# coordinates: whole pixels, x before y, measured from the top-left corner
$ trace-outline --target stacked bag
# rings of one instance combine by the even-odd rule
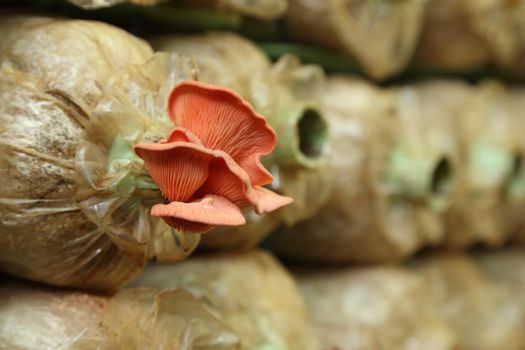
[[[381,87],[358,76],[326,75],[320,66],[303,64],[295,55],[286,54],[273,63],[256,44],[235,33],[217,31],[195,34],[148,34],[146,41],[102,22],[2,14],[0,21],[0,101],[2,177],[5,181],[0,198],[0,271],[10,275],[0,286],[0,349],[272,349],[525,349],[525,272],[525,195],[524,89],[489,79],[472,83],[454,79],[430,79]],[[401,73],[412,60],[417,66],[455,73],[492,66],[520,77],[522,2],[384,1],[170,1],[127,1],[155,6],[147,9],[176,8],[180,5],[253,16],[266,25],[279,18],[290,39],[329,47],[357,59],[371,78],[381,80]],[[169,129],[166,105],[173,87],[189,79],[233,90],[267,120],[278,136],[275,151],[260,160],[275,180],[266,188],[295,201],[262,216],[244,208],[245,226],[219,226],[202,235],[171,227],[166,221],[150,215],[150,207],[159,200],[159,189],[132,150],[135,144],[160,140]],[[90,9],[112,6],[124,1],[74,1],[75,5]],[[271,253],[257,248],[260,244],[288,263],[289,272]],[[484,247],[466,255],[460,251],[475,247]],[[443,40],[443,28],[452,33]]]
[[[331,77],[324,92],[325,114],[330,123],[333,140],[332,157],[332,168],[335,175],[331,199],[315,218],[297,225],[290,229],[283,229],[271,239],[269,244],[281,255],[289,259],[330,263],[362,263],[398,261],[428,247],[463,248],[475,245],[497,247],[522,234],[524,194],[521,185],[525,176],[522,161],[524,144],[520,132],[523,121],[521,106],[523,102],[519,90],[494,81],[484,81],[473,86],[459,81],[431,80],[394,88],[380,89],[361,80],[345,77]]]
[[[155,53],[146,42],[110,25],[96,22],[13,15],[0,20],[2,70],[0,75],[3,161],[2,220],[0,230],[1,270],[11,275],[65,288],[59,289],[10,279],[1,285],[0,340],[1,348],[30,349],[54,348],[75,349],[170,349],[307,348],[315,346],[316,342],[307,319],[305,306],[293,279],[272,256],[263,252],[194,259],[186,265],[167,265],[147,272],[132,286],[125,286],[139,275],[149,260],[175,262],[186,258],[197,246],[201,236],[170,228],[164,221],[149,215],[150,202],[159,194],[135,159],[129,146],[164,132],[167,94],[176,83],[196,77],[197,71],[190,57],[177,54]],[[223,294],[235,290],[239,295]]]

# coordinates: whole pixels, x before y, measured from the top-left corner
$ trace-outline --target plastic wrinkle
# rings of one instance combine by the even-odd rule
[[[58,165],[59,166],[70,169],[75,169],[75,164],[73,160],[70,161],[51,156],[40,152],[38,152],[28,148],[18,146],[13,144],[0,142],[1,145],[6,146],[15,150],[19,152],[24,153],[30,156],[44,160]]]
[[[105,349],[118,350],[138,349],[179,350],[203,349],[232,350],[239,349],[239,339],[229,328],[213,315],[188,291],[181,289],[167,289],[135,288],[122,290],[112,296],[104,296],[69,290],[63,290],[17,282],[10,282],[0,287],[0,344],[10,349],[51,349],[72,350]]]
[[[149,259],[157,258],[157,252],[165,260],[175,261],[185,258],[198,245],[198,237],[185,237],[184,233],[174,232],[160,220],[149,216],[149,209],[163,198],[145,179],[146,173],[140,160],[109,159],[111,146],[119,134],[131,148],[137,143],[158,141],[173,127],[165,112],[168,94],[176,82],[193,78],[194,66],[188,57],[153,52],[147,43],[115,27],[98,22],[26,16],[12,16],[0,18],[0,35],[3,39],[0,54],[0,135],[0,175],[4,181],[0,193],[0,270],[10,274],[55,285],[112,291],[138,274]]]

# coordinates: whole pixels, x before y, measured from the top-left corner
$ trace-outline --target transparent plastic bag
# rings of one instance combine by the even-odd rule
[[[514,240],[521,243],[525,243],[525,149],[525,138],[520,136],[517,139],[514,152],[512,170],[508,181],[505,187],[504,198],[506,205],[506,230],[508,234],[513,236]],[[513,129],[517,131],[516,135],[525,129],[525,119],[523,112],[525,109],[525,89],[517,87],[515,87],[508,91],[512,100],[512,117]]]
[[[521,1],[489,0],[468,0],[467,3],[473,16],[470,20],[472,26],[486,43],[490,50],[493,57],[493,61],[501,67],[506,68],[512,73],[512,69],[521,67],[521,56],[525,51],[525,2]]]
[[[152,58],[153,52],[150,46],[142,40],[120,29],[101,22],[73,20],[23,15],[13,15],[8,17],[0,17],[0,31],[2,39],[0,46],[0,59],[3,67],[9,67],[26,73],[41,81],[45,90],[51,92],[87,119],[102,98],[108,79],[120,73],[127,73]]]
[[[0,286],[0,348],[5,349],[35,350],[50,349],[76,350],[87,349],[113,350],[146,349],[175,349],[179,350],[206,349],[238,349],[238,338],[230,329],[205,310],[202,304],[187,291],[180,289],[157,290],[149,288],[139,288],[123,290],[113,296],[104,296],[15,282],[11,282]]]
[[[471,94],[471,88],[463,82],[452,80],[432,80],[391,89],[396,101],[397,117],[400,124],[400,131],[397,136],[396,145],[389,158],[386,173],[386,185],[388,192],[409,198],[414,206],[414,214],[422,245],[441,245],[448,231],[447,219],[454,207],[455,201],[461,196],[460,187],[457,178],[463,167],[462,149],[460,140],[463,135],[458,131],[460,116]],[[455,228],[455,234],[461,234],[460,230]]]
[[[212,230],[202,237],[199,249],[212,251],[217,249],[221,250],[244,251],[250,250],[257,246],[261,241],[282,224],[282,218],[279,212],[274,212],[260,216],[252,211],[244,213],[247,221],[246,225],[235,227],[219,227]]]
[[[209,8],[226,11],[232,11],[240,14],[254,17],[265,20],[275,19],[281,16],[286,12],[288,5],[287,0],[172,0],[174,1],[166,0],[66,0],[69,2],[84,9],[96,9],[113,6],[124,3],[128,3],[140,5],[155,5],[170,2],[177,5],[181,4],[199,7]]]
[[[523,292],[525,285],[525,255],[523,249],[514,248],[502,251],[478,252],[470,255],[450,254],[436,254],[419,257],[400,267],[386,266],[320,269],[295,269],[294,273],[303,294],[324,348],[353,349],[392,349],[522,349],[525,345],[525,337],[523,330],[525,323],[525,299]]]
[[[253,17],[264,20],[269,20],[278,18],[285,14],[288,7],[288,0],[175,0],[174,3],[181,3],[196,6],[211,7],[220,10],[232,11],[237,12],[243,15]]]
[[[522,330],[525,326],[525,252],[522,247],[509,247],[501,250],[495,251],[478,252],[473,256],[476,264],[482,271],[492,285],[499,285],[510,290],[511,295],[506,297],[506,301],[501,303],[506,307],[501,309],[497,313],[493,313],[494,317],[493,322],[506,328],[503,334],[508,337],[500,337],[504,341],[500,344],[495,344],[494,349],[506,347],[510,344],[510,348],[520,349],[525,347],[525,335]],[[512,319],[516,322],[511,323]]]
[[[161,2],[166,2],[166,0],[66,0],[69,2],[84,9],[97,9],[116,5],[127,2],[140,5],[154,5]]]
[[[322,93],[325,89],[326,77],[321,68],[315,65],[302,65],[298,58],[292,55],[284,55],[268,71],[261,71],[250,80],[250,98],[255,107],[268,117],[278,136],[278,142],[276,150],[266,161],[275,179],[271,186],[273,190],[294,198],[294,203],[281,209],[281,213],[284,223],[289,226],[314,217],[327,202],[329,198],[333,176],[327,169],[331,150],[331,141],[322,100]]]
[[[1,172],[4,184],[0,193],[0,268],[11,274],[52,284],[95,289],[112,290],[133,278],[150,258],[179,260],[187,256],[198,244],[199,237],[174,231],[161,220],[151,218],[148,213],[151,204],[161,200],[160,193],[145,174],[141,161],[133,154],[132,145],[164,136],[169,128],[165,110],[166,96],[178,80],[191,77],[193,71],[189,58],[164,54],[154,55],[147,44],[118,29],[101,23],[32,17],[16,16],[0,21],[0,61],[2,68],[0,75],[2,133]]]
[[[161,264],[150,264],[145,271],[132,285],[159,288],[185,288],[202,301],[214,315],[234,330],[239,337],[243,349],[317,349],[317,341],[312,331],[303,300],[294,281],[286,270],[270,255],[261,251],[254,251],[243,254],[228,254],[194,257],[175,265]]]
[[[388,161],[401,132],[399,120],[396,116],[396,102],[391,95],[361,80],[348,77],[331,77],[324,91],[324,106],[333,140],[330,164],[326,171],[334,174],[330,200],[314,218],[289,228],[284,228],[269,238],[269,244],[277,254],[290,259],[309,261],[336,262],[364,262],[396,260],[409,255],[421,247],[425,239],[419,235],[416,224],[414,203],[407,197],[389,191],[385,180]]]
[[[465,226],[473,224],[460,220],[461,214],[466,209],[465,200],[466,188],[465,181],[468,164],[465,147],[469,143],[462,118],[474,93],[472,87],[465,83],[453,80],[433,80],[397,88],[396,96],[401,127],[400,140],[390,159],[389,178],[388,185],[401,194],[407,194],[418,203],[414,213],[419,229],[419,234],[431,245],[440,245],[447,241],[459,241],[467,237],[473,228]]]
[[[376,79],[384,79],[402,71],[411,59],[422,25],[426,0],[377,1],[373,0],[353,0],[349,1],[333,0],[290,0],[289,8],[286,19],[288,30],[293,38],[334,48],[349,54],[357,59],[369,75]]]
[[[481,68],[491,60],[491,53],[485,42],[472,27],[471,18],[472,12],[469,8],[469,1],[443,0],[429,0],[427,7],[420,39],[415,51],[414,60],[417,64],[425,67],[450,71],[467,71]]]
[[[426,13],[422,34],[415,55],[415,63],[428,67],[451,71],[471,71],[482,68],[489,63],[494,63],[515,78],[517,76],[523,78],[523,71],[520,67],[525,49],[524,43],[525,27],[525,2],[521,1],[489,0],[468,0],[464,1],[446,0],[430,0]]]
[[[525,202],[524,171],[522,161],[524,151],[523,140],[519,133],[523,120],[517,95],[497,82],[484,82],[474,87],[455,80],[435,80],[382,90],[355,79],[334,76],[329,81],[325,94],[325,110],[332,127],[333,145],[332,164],[335,176],[332,198],[316,218],[288,229],[282,229],[270,239],[270,246],[281,256],[298,260],[332,262],[372,262],[396,260],[413,254],[423,247],[444,245],[449,247],[462,248],[476,244],[495,246],[505,243],[523,221],[523,206]]]
[[[426,290],[422,280],[403,268],[381,266],[379,267],[364,267],[321,269],[297,269],[294,273],[313,319],[313,324],[322,344],[321,349],[338,349],[342,350],[365,349],[448,350],[456,349],[455,336],[437,315],[432,305],[428,303]]]
[[[249,88],[249,79],[258,72],[267,70],[272,66],[268,57],[253,43],[237,34],[225,32],[211,32],[200,35],[183,36],[177,35],[166,35],[158,37],[154,37],[149,40],[154,48],[162,51],[180,53],[192,56],[198,66],[200,81],[226,86],[244,96]]]
[[[493,251],[478,252],[474,256],[476,263],[486,275],[489,280],[494,283],[500,283],[511,287],[513,291],[516,295],[514,300],[525,308],[525,250],[521,247],[508,247],[501,250]]]
[[[509,286],[488,277],[479,266],[473,258],[465,255],[439,255],[418,260],[412,264],[411,268],[424,280],[428,302],[433,303],[438,314],[454,333],[458,341],[459,348],[476,350],[503,349],[522,349],[525,345],[525,337],[523,331],[525,323],[525,309],[522,301],[516,296],[523,294]]]
[[[460,113],[461,142],[463,163],[456,179],[460,190],[447,218],[447,236],[445,241],[446,245],[454,247],[464,247],[477,243],[492,246],[499,246],[508,240],[510,233],[506,225],[508,204],[505,193],[512,174],[513,163],[519,154],[517,147],[520,136],[517,121],[513,116],[513,101],[504,86],[499,83],[487,81],[477,85]]]
[[[289,225],[313,216],[328,199],[331,179],[331,173],[326,171],[327,157],[330,150],[329,141],[319,95],[323,90],[325,77],[320,67],[300,64],[299,60],[292,56],[286,56],[273,65],[265,55],[251,42],[235,34],[218,32],[213,32],[202,35],[192,36],[167,36],[151,39],[154,47],[161,50],[186,54],[193,56],[199,67],[199,79],[205,82],[226,86],[236,91],[251,103],[258,112],[265,115],[277,134],[277,147],[274,153],[263,161],[275,177],[271,188],[277,192],[294,198],[294,202],[266,218],[261,219],[248,214],[249,224],[238,228],[220,228],[212,231],[202,238],[201,246],[214,249],[241,249],[253,247],[266,236],[283,220]]]

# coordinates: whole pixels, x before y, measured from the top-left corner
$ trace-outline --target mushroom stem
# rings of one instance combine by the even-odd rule
[[[316,105],[304,103],[288,106],[274,115],[269,115],[267,119],[276,132],[277,136],[277,146],[271,159],[277,161],[281,166],[288,167],[316,168],[324,164],[327,158],[329,148],[328,125],[320,109]]]

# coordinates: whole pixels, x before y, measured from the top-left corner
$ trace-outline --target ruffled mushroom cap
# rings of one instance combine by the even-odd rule
[[[269,212],[292,202],[292,198],[281,196],[260,186],[271,183],[272,177],[260,162],[260,157],[271,153],[276,143],[276,136],[264,117],[256,113],[251,106],[235,93],[228,89],[191,81],[186,81],[176,86],[169,97],[168,110],[170,118],[177,127],[171,130],[168,136],[155,144],[140,144],[135,146],[135,153],[144,160],[146,169],[161,191],[168,203],[155,205],[151,211],[152,216],[162,217],[169,225],[177,229],[189,232],[203,233],[218,225],[241,225],[246,223],[240,209],[251,205],[259,215]]]

